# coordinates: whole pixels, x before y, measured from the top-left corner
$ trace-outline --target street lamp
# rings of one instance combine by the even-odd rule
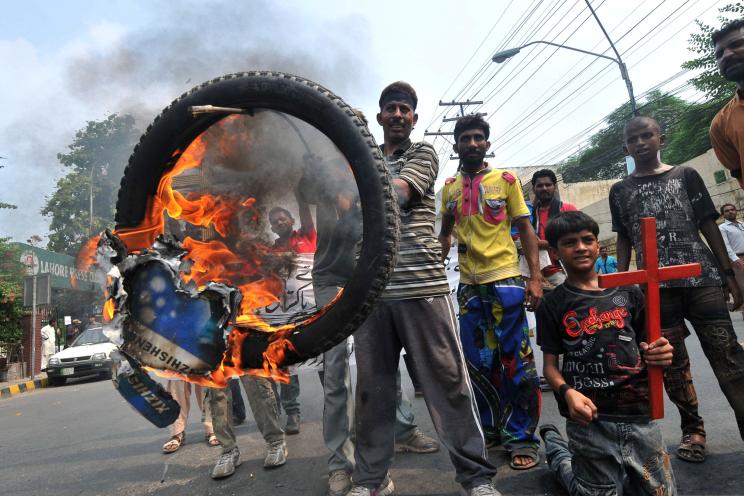
[[[637,109],[636,103],[633,91],[632,83],[629,78],[626,66],[619,57],[617,59],[606,55],[585,50],[565,45],[554,43],[547,41],[540,40],[530,42],[517,48],[511,48],[498,52],[492,56],[492,61],[496,63],[502,63],[508,59],[518,54],[523,49],[529,46],[537,44],[543,44],[566,49],[610,60],[618,64],[622,78],[625,82],[629,97],[632,112],[635,116],[639,115]]]

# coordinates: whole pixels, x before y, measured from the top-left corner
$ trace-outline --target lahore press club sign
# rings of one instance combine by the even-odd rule
[[[19,260],[26,268],[26,276],[49,275],[52,289],[74,289],[84,291],[100,291],[101,284],[95,272],[77,270],[74,257],[46,250],[23,243],[12,243],[20,252]]]

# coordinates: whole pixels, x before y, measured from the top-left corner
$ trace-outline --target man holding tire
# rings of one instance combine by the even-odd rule
[[[417,98],[415,90],[407,83],[396,82],[383,89],[379,102],[380,112],[376,119],[383,129],[385,143],[381,148],[391,174],[401,210],[400,243],[395,270],[378,304],[355,335],[357,368],[356,415],[356,462],[350,496],[383,496],[393,494],[394,485],[388,474],[394,452],[394,435],[396,400],[396,376],[401,348],[411,355],[433,423],[444,445],[448,447],[458,481],[471,496],[490,496],[499,494],[490,482],[497,470],[486,459],[485,443],[462,351],[457,334],[455,316],[448,294],[449,288],[440,256],[440,246],[434,234],[435,206],[434,185],[438,170],[438,160],[434,149],[426,142],[412,143],[409,137],[417,118],[416,112]]]

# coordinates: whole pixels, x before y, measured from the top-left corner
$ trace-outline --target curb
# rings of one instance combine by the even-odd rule
[[[0,398],[6,398],[26,392],[32,391],[38,388],[43,388],[48,387],[48,378],[40,378],[38,379],[30,380],[23,382],[6,386],[0,389]]]

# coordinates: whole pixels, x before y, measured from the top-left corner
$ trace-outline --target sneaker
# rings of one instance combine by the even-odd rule
[[[218,479],[227,477],[233,474],[236,468],[241,464],[240,453],[237,446],[228,452],[223,452],[217,462],[210,476],[214,479]]]
[[[348,496],[386,496],[394,494],[394,484],[388,473],[379,487],[373,490],[362,486],[354,486],[348,494]]]
[[[284,428],[285,433],[289,435],[294,435],[300,433],[300,428],[301,418],[300,414],[289,414]]]
[[[420,454],[437,452],[440,449],[439,442],[436,440],[424,434],[417,428],[414,433],[405,442],[396,442],[395,447],[397,451],[418,453]]]
[[[327,496],[347,496],[352,486],[350,473],[344,470],[336,470],[331,472],[329,476]]]
[[[268,445],[267,455],[266,455],[263,467],[269,469],[278,467],[283,465],[286,463],[287,455],[287,447],[285,441],[281,441],[276,443]]]
[[[233,425],[236,426],[240,425],[244,423],[245,423],[245,418],[235,417],[233,417]]]
[[[500,492],[496,490],[494,486],[490,483],[489,483],[476,486],[466,491],[466,496],[502,496]]]

